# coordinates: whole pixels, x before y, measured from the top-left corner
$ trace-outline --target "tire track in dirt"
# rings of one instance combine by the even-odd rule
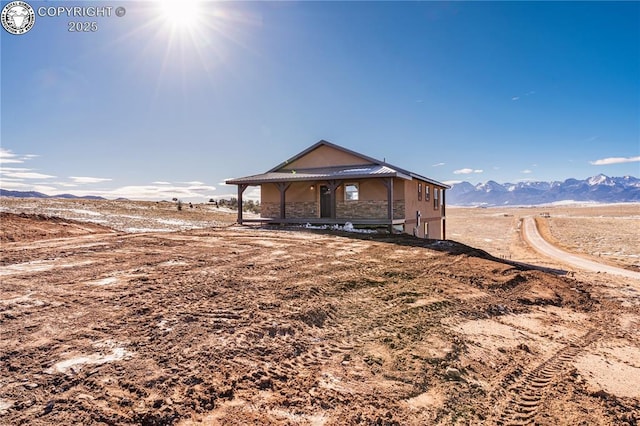
[[[526,374],[520,382],[514,385],[508,390],[512,395],[495,420],[496,424],[502,426],[526,426],[534,423],[536,415],[547,394],[547,390],[567,369],[568,364],[574,360],[580,352],[592,343],[602,337],[602,331],[595,329],[585,335],[574,339]]]

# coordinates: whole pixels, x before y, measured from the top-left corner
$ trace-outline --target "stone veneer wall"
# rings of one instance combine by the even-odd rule
[[[403,200],[394,200],[393,211],[393,215],[394,219],[404,219],[405,217],[405,201]]]
[[[307,202],[286,202],[285,213],[286,218],[314,218],[318,216],[318,209],[317,202],[313,201]],[[266,218],[280,218],[280,202],[265,202],[261,204],[261,217]]]
[[[262,202],[260,207],[261,209],[260,216],[263,218],[279,218],[280,214],[280,202]]]
[[[387,201],[373,200],[371,201],[337,201],[336,210],[337,218],[350,219],[387,219]],[[312,201],[306,202],[287,202],[285,209],[286,218],[315,218],[319,217],[318,202]],[[261,217],[266,218],[280,218],[280,202],[263,202],[261,205]],[[405,202],[401,200],[395,200],[393,208],[394,219],[403,219],[405,212]]]
[[[319,216],[318,211],[318,203],[314,201],[306,201],[304,202],[287,202],[285,209],[286,218],[314,218]]]
[[[337,201],[336,210],[337,218],[354,219],[387,219],[387,200],[370,200],[368,201]],[[394,201],[393,210],[394,219],[400,219],[404,218],[405,210],[405,202],[398,200]]]

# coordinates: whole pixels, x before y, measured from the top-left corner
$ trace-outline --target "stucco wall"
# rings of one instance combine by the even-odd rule
[[[407,220],[405,227],[405,232],[414,234],[414,227],[417,237],[426,238],[442,239],[442,229],[441,222],[443,210],[440,205],[442,198],[442,189],[429,184],[426,182],[415,179],[411,181],[405,181],[404,185],[405,197],[405,212]],[[440,190],[438,201],[438,208],[434,209],[434,198],[436,189]],[[416,214],[418,210],[420,213],[420,226],[417,227]],[[425,198],[425,186],[429,187],[429,199]],[[421,182],[422,190],[420,199],[418,199],[418,187]],[[425,230],[424,223],[428,222],[428,235],[425,236]]]
[[[267,203],[271,202],[275,203],[279,203],[280,198],[280,194],[278,189],[275,184],[270,183],[266,183],[261,185],[261,206],[263,206]],[[269,215],[265,217],[270,217]]]
[[[312,184],[307,182],[297,182],[291,184],[285,193],[285,214],[287,218],[294,218],[315,217],[319,216],[317,198],[317,188],[314,184],[311,190]],[[280,218],[280,192],[276,184],[272,183],[261,184],[261,217],[270,218]]]
[[[322,145],[317,148],[303,157],[284,166],[283,169],[289,170],[296,169],[321,167],[344,166],[353,165],[372,164],[362,158],[334,148],[324,145]]]

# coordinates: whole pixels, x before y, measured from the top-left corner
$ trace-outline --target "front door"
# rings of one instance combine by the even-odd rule
[[[331,195],[329,187],[325,185],[320,185],[320,218],[331,218]]]

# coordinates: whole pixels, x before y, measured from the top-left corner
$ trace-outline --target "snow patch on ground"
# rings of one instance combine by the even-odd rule
[[[58,212],[63,211],[70,212],[82,215],[95,216],[102,216],[102,214],[101,213],[89,210],[81,209],[66,209],[52,208],[48,208],[44,210],[55,212]]]
[[[47,271],[56,268],[67,268],[81,266],[93,263],[93,261],[83,261],[72,263],[62,264],[58,264],[58,258],[53,260],[39,260],[17,264],[3,266],[0,272],[0,276],[14,275],[26,273],[30,273]]]
[[[117,283],[118,279],[115,277],[107,277],[102,279],[91,281],[87,284],[102,286],[104,286],[109,285]]]
[[[122,347],[113,347],[110,353],[96,353],[88,355],[81,355],[55,363],[53,366],[45,370],[45,373],[50,374],[60,373],[67,374],[73,374],[81,370],[84,365],[99,365],[110,362],[122,360],[132,355],[133,354]],[[105,343],[93,345],[97,347],[113,346],[113,342],[103,342]]]
[[[336,225],[338,224],[332,225],[312,225],[308,223],[303,226],[306,229],[329,230],[334,230],[347,232],[358,233],[376,233],[376,230],[368,229],[360,229],[354,228],[353,224],[347,221],[344,226]]]

